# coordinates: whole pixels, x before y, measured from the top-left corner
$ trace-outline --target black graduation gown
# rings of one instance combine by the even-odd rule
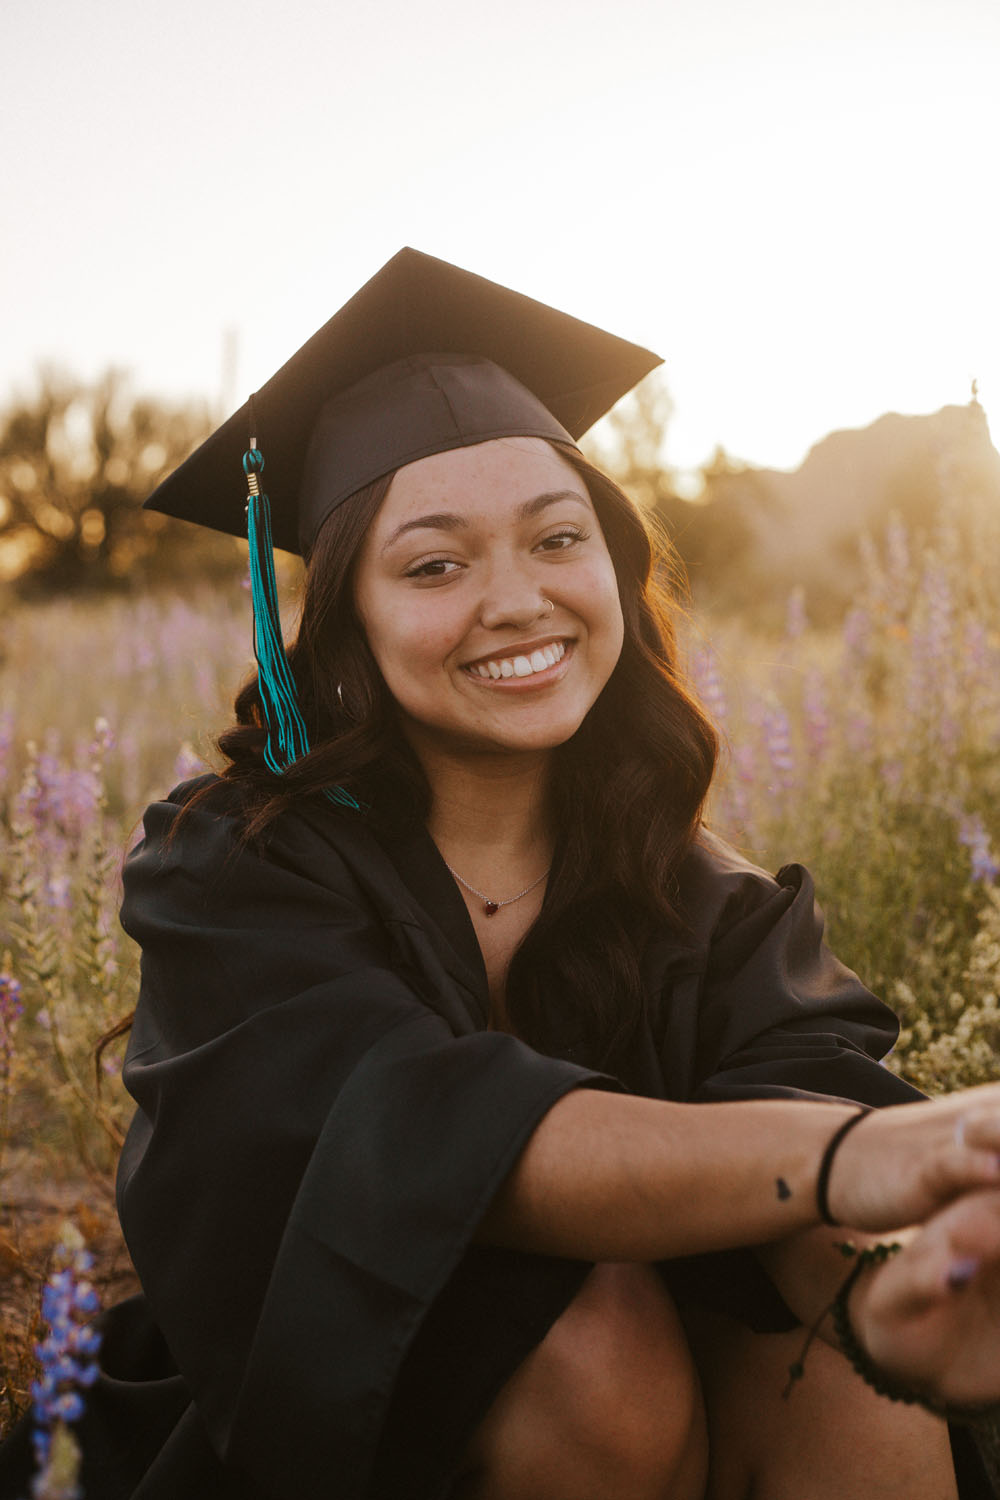
[[[538,1121],[568,1089],[597,1086],[692,1102],[819,1093],[881,1105],[914,1097],[914,1091],[876,1062],[895,1038],[895,1020],[826,949],[807,872],[791,865],[772,880],[708,834],[683,865],[680,887],[694,927],[689,941],[664,936],[644,954],[649,1021],[620,1080],[580,1065],[569,1036],[563,1057],[546,1056],[487,1026],[488,995],[480,952],[462,899],[425,830],[380,839],[364,819],[317,802],[280,818],[262,849],[239,842],[237,792],[222,782],[177,824],[178,807],[215,778],[189,783],[146,811],[144,841],[127,860],[122,923],[142,948],[142,987],[124,1073],[138,1107],[119,1165],[119,1214],[145,1292],[106,1315],[103,1371],[82,1424],[88,1500],[172,1500],[189,1493],[211,1500],[442,1500],[462,1447],[496,1392],[576,1293],[590,1265],[471,1244],[478,1222]],[[678,1295],[709,1295],[759,1328],[789,1326],[789,1312],[747,1252],[663,1267]],[[0,1460],[0,1496],[17,1464]]]

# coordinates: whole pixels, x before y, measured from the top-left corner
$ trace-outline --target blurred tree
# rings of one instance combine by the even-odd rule
[[[92,384],[84,384],[61,372],[42,370],[34,397],[19,400],[0,416],[0,578],[24,594],[109,587],[209,574],[239,572],[244,566],[237,542],[141,509],[141,504],[161,478],[181,461],[211,429],[213,422],[206,405],[173,406],[130,394],[125,374],[112,369]]]
[[[639,504],[650,511],[676,496],[674,477],[666,458],[666,434],[675,407],[659,368],[649,375],[603,419],[580,445],[588,458],[611,476]]]
[[[679,492],[676,473],[666,459],[666,436],[674,407],[661,369],[649,374],[629,396],[622,400],[582,444],[587,455],[614,478],[633,499],[662,523],[681,559],[692,588],[701,598],[712,593],[715,582],[738,569],[753,541],[753,528],[746,515],[744,503],[750,470],[731,461],[720,447],[701,471],[698,499],[687,499]]]

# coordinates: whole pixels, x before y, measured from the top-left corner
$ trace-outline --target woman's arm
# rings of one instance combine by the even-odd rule
[[[679,1104],[581,1089],[567,1094],[542,1118],[479,1227],[478,1240],[507,1247],[592,1260],[652,1260],[783,1239],[817,1226],[816,1181],[824,1149],[852,1107],[837,1103],[761,1100],[712,1105]],[[829,1200],[836,1219],[862,1230],[880,1232],[922,1221],[963,1192],[1000,1183],[1000,1085],[988,1085],[936,1102],[895,1106],[874,1112],[844,1138],[829,1182]],[[967,1122],[963,1141],[956,1140],[955,1121],[963,1113]]]

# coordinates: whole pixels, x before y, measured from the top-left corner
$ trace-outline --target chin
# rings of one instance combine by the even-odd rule
[[[465,754],[471,757],[486,755],[538,755],[555,750],[572,738],[580,726],[580,719],[574,718],[570,721],[527,727],[477,725],[435,724],[410,720],[406,726],[407,737],[418,752],[423,747],[452,755]]]
[[[525,727],[508,730],[498,727],[494,733],[484,727],[470,736],[470,749],[475,741],[481,748],[510,753],[541,753],[555,750],[569,741],[581,727],[582,719],[575,717],[571,719],[530,728]]]

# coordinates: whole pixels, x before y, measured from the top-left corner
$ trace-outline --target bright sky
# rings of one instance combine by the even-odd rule
[[[1000,432],[1000,2],[992,0],[714,0],[326,0],[4,0],[0,17],[2,231],[0,235],[0,403],[29,386],[42,359],[90,378],[111,363],[132,369],[138,389],[169,397],[198,393],[235,406],[404,243],[441,256],[661,352],[676,410],[665,451],[676,467],[696,467],[717,445],[752,462],[790,468],[831,428],[865,425],[887,410],[921,412],[968,399],[971,379]],[[227,331],[237,370],[226,374]]]

